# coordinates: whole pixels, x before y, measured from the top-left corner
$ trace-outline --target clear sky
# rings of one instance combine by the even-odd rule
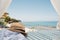
[[[14,18],[19,19],[23,21],[57,21],[58,20],[58,16],[50,2],[50,0],[13,0],[8,10],[8,13],[10,13],[10,16]]]

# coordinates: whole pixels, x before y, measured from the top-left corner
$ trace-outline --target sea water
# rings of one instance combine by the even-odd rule
[[[40,26],[51,27],[56,27],[57,23],[57,21],[46,21],[42,22],[41,21],[37,22],[23,22],[24,25],[28,27],[34,27],[32,26],[36,27]]]

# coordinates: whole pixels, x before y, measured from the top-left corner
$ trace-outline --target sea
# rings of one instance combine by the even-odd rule
[[[57,21],[39,21],[35,22],[21,22],[25,25],[23,26],[30,27],[37,27],[41,26],[50,27],[54,27],[55,28],[57,24]]]

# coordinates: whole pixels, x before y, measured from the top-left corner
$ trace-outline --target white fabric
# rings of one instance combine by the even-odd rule
[[[51,0],[51,2],[57,13],[59,18],[58,17],[59,20],[57,25],[57,29],[60,29],[60,0]]]
[[[12,0],[0,0],[0,18],[5,11],[6,11]]]
[[[0,29],[0,40],[27,40],[21,33],[13,32],[6,29],[2,29],[1,31]]]

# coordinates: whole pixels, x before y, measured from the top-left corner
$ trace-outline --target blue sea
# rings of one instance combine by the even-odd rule
[[[38,21],[40,22],[23,22],[23,24],[27,27],[34,27],[43,26],[50,27],[48,26],[52,27],[56,27],[57,23],[57,21],[46,21],[42,22]]]

